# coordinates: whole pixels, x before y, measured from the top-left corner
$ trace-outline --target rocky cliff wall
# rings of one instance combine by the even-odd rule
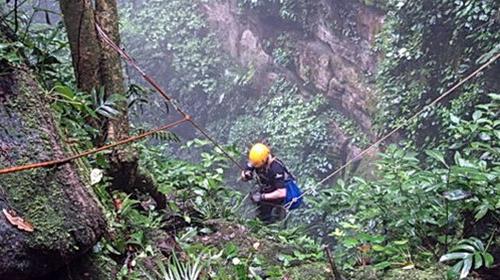
[[[369,139],[373,139],[371,115],[374,96],[369,76],[377,69],[377,54],[372,51],[375,37],[382,27],[385,15],[381,10],[361,4],[355,1],[333,1],[321,0],[314,6],[316,17],[307,19],[309,25],[308,30],[255,10],[243,9],[238,6],[237,0],[226,0],[222,1],[212,1],[202,6],[212,32],[216,33],[224,49],[243,66],[256,68],[253,85],[258,94],[263,94],[278,76],[285,76],[299,85],[301,93],[305,96],[319,94],[326,96],[335,110],[356,123]],[[360,151],[360,147],[347,143],[348,136],[340,129],[341,125],[333,122],[332,132],[339,145],[338,149],[347,149],[343,152],[348,158]],[[284,45],[291,50],[292,62],[285,66],[276,62],[273,46]],[[285,34],[287,43],[280,42]]]

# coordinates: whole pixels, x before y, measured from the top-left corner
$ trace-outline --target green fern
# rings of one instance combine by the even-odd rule
[[[194,280],[198,279],[202,269],[202,267],[200,264],[200,260],[198,257],[194,262],[187,261],[183,263],[179,261],[179,260],[175,254],[173,254],[166,266],[162,263],[158,263],[159,269],[161,271],[157,272],[157,273],[160,278],[166,280]]]

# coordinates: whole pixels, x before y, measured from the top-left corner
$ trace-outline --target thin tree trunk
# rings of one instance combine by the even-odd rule
[[[91,0],[61,0],[60,5],[70,45],[75,74],[78,86],[82,91],[90,92],[100,86],[101,82],[100,78],[101,76],[100,66],[101,50],[96,34],[94,14]]]
[[[86,92],[90,93],[94,90],[99,92],[101,84],[101,49],[95,28],[95,18],[91,0],[60,0],[60,6],[67,33],[71,51],[73,66],[78,88]],[[98,136],[92,141],[96,145],[101,145],[105,142],[106,134],[107,120],[102,120],[88,119],[87,123],[99,131]]]
[[[124,85],[123,71],[119,54],[106,44],[101,41],[99,41],[101,45],[101,64],[102,66],[101,81],[108,95],[115,94],[125,95],[126,91]],[[98,23],[102,28],[118,46],[120,43],[118,10],[117,9],[116,0],[96,0],[96,18]],[[127,105],[125,100],[119,103],[119,108],[122,114],[121,117],[110,121],[108,128],[108,139],[113,141],[122,139],[128,137],[129,128],[129,124],[127,112]]]
[[[95,0],[95,10],[90,0],[61,0],[60,4],[68,34],[78,85],[81,89],[88,92],[93,89],[104,88],[107,98],[113,94],[126,95],[120,57],[116,52],[97,37],[95,26],[96,21],[115,43],[120,43],[118,14],[116,0]],[[137,151],[130,146],[116,149],[109,157],[110,165],[108,172],[112,179],[112,184],[114,188],[130,193],[137,189],[150,194],[155,200],[159,208],[166,207],[165,196],[157,191],[155,182],[145,170],[139,171]],[[119,118],[107,121],[104,126],[99,128],[106,137],[96,143],[101,144],[106,138],[110,141],[116,141],[127,137],[129,133],[129,124],[126,98],[116,104],[121,114]]]

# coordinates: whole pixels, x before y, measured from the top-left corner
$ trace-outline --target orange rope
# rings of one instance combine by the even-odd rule
[[[184,111],[176,104],[175,100],[164,91],[155,80],[150,77],[145,73],[131,56],[125,51],[117,46],[109,36],[104,32],[100,26],[96,23],[95,25],[97,33],[104,43],[105,43],[113,49],[126,61],[134,68],[138,71],[143,78],[166,100],[174,107],[176,111],[184,117],[187,118],[194,128],[204,135],[213,145],[220,149],[223,154],[236,165],[239,169],[244,170],[244,167],[221,146],[213,137],[209,135],[207,131],[203,129],[201,125],[196,122]]]
[[[141,134],[124,139],[111,144],[106,145],[101,147],[88,150],[81,153],[60,159],[53,160],[42,162],[24,165],[5,168],[0,170],[0,175],[18,172],[33,169],[63,164],[76,159],[84,157],[106,150],[129,143],[137,141],[152,135],[161,131],[170,129],[175,127],[189,120],[188,118],[184,118],[177,121],[148,131]]]

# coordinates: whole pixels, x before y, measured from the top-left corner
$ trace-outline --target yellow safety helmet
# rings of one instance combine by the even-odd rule
[[[266,162],[271,152],[269,148],[265,145],[261,143],[257,143],[252,146],[252,147],[249,152],[248,158],[252,166],[258,168],[264,165]]]

